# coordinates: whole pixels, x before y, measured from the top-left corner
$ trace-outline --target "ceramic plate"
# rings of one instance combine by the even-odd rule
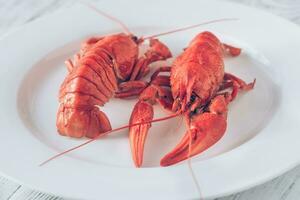
[[[67,73],[63,61],[79,49],[80,42],[89,36],[110,34],[122,31],[118,25],[83,5],[78,4],[66,10],[62,10],[24,26],[0,41],[0,78],[1,82],[0,115],[0,170],[3,175],[35,189],[64,197],[92,199],[106,198],[147,199],[188,199],[199,198],[186,162],[165,168],[159,167],[159,159],[178,143],[186,128],[180,118],[170,120],[154,124],[150,131],[145,149],[145,157],[144,168],[135,169],[132,162],[126,130],[114,133],[83,148],[62,157],[42,167],[37,166],[44,160],[55,154],[85,141],[85,139],[72,139],[59,136],[56,130],[55,121],[58,104],[57,95],[59,87]],[[228,128],[224,137],[215,145],[204,153],[192,159],[192,165],[200,185],[203,197],[212,198],[244,190],[271,179],[285,172],[298,164],[300,160],[299,109],[300,95],[298,91],[300,83],[299,74],[300,27],[280,18],[255,9],[231,3],[193,0],[188,3],[180,0],[156,1],[135,1],[105,1],[94,5],[120,19],[138,36],[149,35],[214,19],[225,18],[238,18],[239,20],[207,25],[191,30],[160,37],[170,48],[174,55],[178,55],[191,39],[198,33],[205,30],[213,31],[222,41],[241,47],[244,52],[237,58],[226,58],[226,71],[234,73],[248,82],[256,78],[257,82],[254,90],[240,95],[229,107]],[[110,119],[114,128],[127,123],[135,100],[123,100],[113,99],[102,108]],[[159,106],[155,106],[155,117],[167,115]],[[153,68],[157,67],[160,63],[156,63]]]

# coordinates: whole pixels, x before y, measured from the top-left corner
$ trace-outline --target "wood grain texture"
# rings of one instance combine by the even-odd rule
[[[10,199],[16,192],[21,186],[11,181],[10,181],[7,179],[0,177],[0,199],[2,200],[6,199]]]
[[[58,8],[65,8],[70,6],[76,1],[72,0],[49,0],[45,1],[35,0],[19,1],[21,0],[0,0],[0,37],[14,29],[37,18],[48,14],[54,11]],[[295,200],[300,198],[300,166],[287,173],[271,181],[243,192],[226,197],[220,198],[217,200]],[[291,21],[300,25],[300,0],[227,0],[227,1],[240,3],[265,10],[267,11],[283,17]],[[45,194],[15,183],[7,179],[0,177],[0,200],[63,200],[62,198]],[[93,0],[92,2],[99,2],[102,0]]]

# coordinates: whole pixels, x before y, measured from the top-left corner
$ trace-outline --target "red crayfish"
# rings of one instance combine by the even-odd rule
[[[171,66],[162,66],[152,74],[150,81],[140,80],[150,72],[149,65],[154,62],[169,59],[172,55],[167,46],[153,37],[139,38],[132,34],[126,29],[128,33],[123,33],[88,39],[82,46],[80,53],[76,54],[73,60],[67,59],[66,63],[69,73],[62,84],[59,93],[60,106],[57,115],[57,129],[61,135],[73,137],[84,137],[93,138],[84,144],[86,144],[96,139],[101,135],[112,131],[109,120],[99,107],[104,105],[111,97],[126,98],[139,95],[139,99],[133,109],[129,123],[129,135],[133,159],[136,167],[142,166],[145,140],[152,121],[161,121],[162,119],[153,120],[153,104],[158,103],[168,110],[175,113],[171,117],[184,115],[188,126],[188,130],[178,145],[160,161],[161,166],[166,166],[174,164],[202,152],[217,142],[225,134],[227,123],[227,108],[229,103],[234,100],[240,90],[251,90],[254,86],[255,80],[249,84],[231,74],[224,72],[224,54],[227,52],[233,56],[239,56],[241,49],[222,43],[212,32],[203,32],[197,35],[184,50],[174,61]],[[139,46],[147,39],[149,39],[149,48],[143,56],[139,57]],[[43,164],[56,157],[70,151],[69,150],[51,158]],[[124,25],[118,21],[119,24]]]

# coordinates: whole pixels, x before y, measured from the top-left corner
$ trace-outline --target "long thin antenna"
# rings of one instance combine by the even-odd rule
[[[55,155],[51,157],[45,161],[38,165],[41,166],[42,166],[59,157],[82,147],[94,141],[103,136],[108,134],[109,133],[118,131],[124,129],[134,126],[142,125],[144,124],[157,122],[167,120],[178,116],[182,114],[180,113],[181,112],[170,115],[166,117],[158,118],[153,120],[142,122],[132,124],[123,126],[103,133],[99,135],[92,139],[90,139],[83,143],[79,145],[73,147],[69,149]]]
[[[200,185],[197,179],[194,171],[192,166],[191,159],[192,159],[191,156],[192,140],[192,133],[193,132],[189,131],[189,138],[188,155],[187,163],[189,170],[189,171],[193,180],[193,182],[199,195],[200,200],[204,199],[203,198],[201,190]]]
[[[205,22],[189,26],[185,27],[172,30],[161,33],[156,34],[145,37],[144,36],[145,41],[147,39],[154,38],[165,35],[174,33],[184,31],[186,30],[195,28],[201,26],[209,24],[218,23],[218,22],[231,21],[238,20],[238,18],[221,18],[223,19],[218,19]]]
[[[131,33],[126,25],[120,20],[108,14],[97,8],[91,4],[87,2],[80,0],[79,1],[80,3],[90,8],[96,12],[97,13],[113,21],[119,25],[127,35],[131,34]]]

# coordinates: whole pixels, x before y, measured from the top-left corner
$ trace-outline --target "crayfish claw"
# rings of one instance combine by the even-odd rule
[[[209,106],[208,111],[200,114],[192,115],[191,117],[187,114],[189,125],[189,129],[184,136],[178,145],[169,153],[161,159],[160,166],[167,166],[175,164],[179,162],[187,159],[204,151],[213,145],[221,139],[225,132],[227,125],[227,102],[224,96],[221,95],[214,98]]]
[[[150,122],[142,125],[131,126],[129,130],[129,137],[133,160],[136,167],[141,167],[141,166],[143,162],[143,158],[144,146],[148,131],[151,126]],[[130,124],[135,124],[137,123],[151,121],[153,118],[153,108],[151,104],[145,101],[138,101],[133,110],[131,116],[130,120]]]

